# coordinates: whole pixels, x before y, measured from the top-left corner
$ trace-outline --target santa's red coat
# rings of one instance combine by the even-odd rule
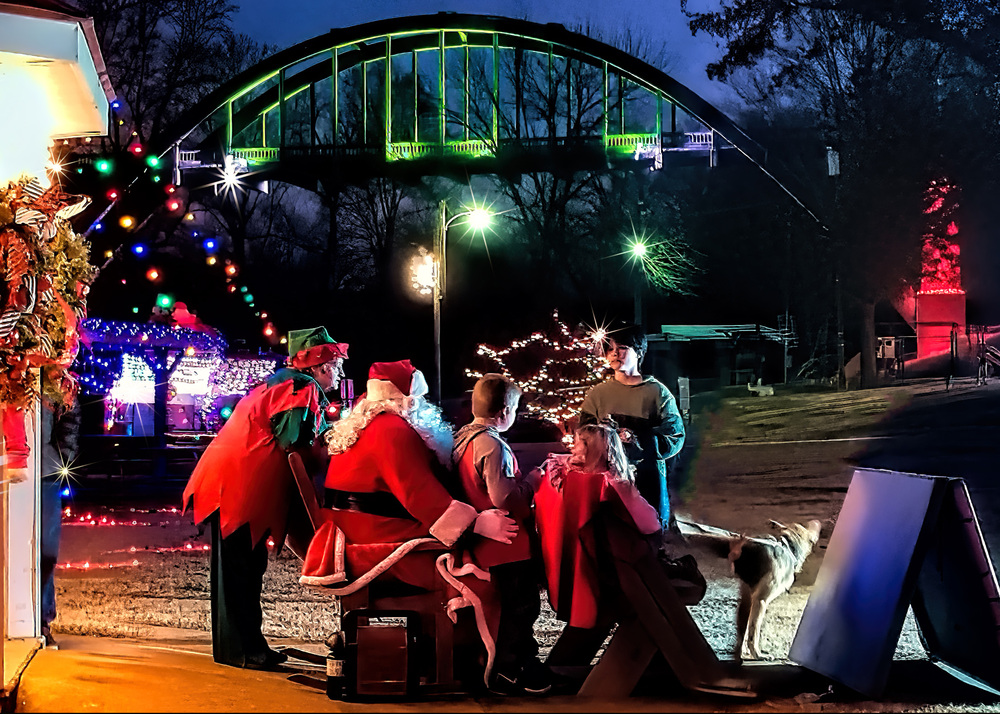
[[[265,535],[270,534],[279,548],[284,542],[288,526],[288,514],[293,498],[298,498],[296,486],[287,460],[288,451],[296,445],[302,446],[316,437],[327,426],[321,409],[326,400],[317,382],[294,370],[282,370],[266,383],[255,388],[237,403],[231,416],[205,451],[195,468],[182,495],[185,507],[193,497],[195,522],[200,523],[218,510],[220,516],[221,536],[227,537],[243,524],[250,524],[252,541],[255,546]],[[294,419],[280,420],[294,414]]]
[[[330,521],[319,528],[309,547],[303,569],[303,576],[318,578],[334,575],[335,526],[343,530],[346,540],[346,573],[348,582],[361,576],[384,559],[404,541],[431,536],[440,541],[441,547],[430,552],[415,551],[403,558],[380,578],[401,580],[425,589],[436,589],[442,584],[432,564],[436,556],[453,545],[475,520],[477,513],[472,506],[453,499],[435,475],[433,464],[434,454],[413,427],[403,417],[391,412],[383,412],[374,417],[360,433],[356,442],[344,452],[331,456],[325,484],[327,488],[356,493],[387,493],[392,495],[412,518],[392,517],[340,509],[330,509]]]
[[[558,618],[575,627],[590,628],[596,626],[601,599],[601,590],[596,565],[582,545],[579,535],[581,530],[597,513],[602,504],[606,504],[620,517],[643,533],[653,533],[661,529],[657,511],[645,501],[631,482],[615,480],[606,472],[589,473],[577,470],[567,464],[567,455],[553,456],[545,463],[546,475],[535,497],[535,515],[541,546],[550,602]],[[563,474],[561,490],[551,484],[551,474],[557,470]]]

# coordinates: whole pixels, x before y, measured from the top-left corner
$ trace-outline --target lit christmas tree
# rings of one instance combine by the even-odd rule
[[[485,373],[498,372],[511,378],[523,391],[519,412],[525,417],[546,420],[556,425],[567,435],[573,431],[582,401],[588,389],[602,380],[602,372],[606,367],[604,360],[596,355],[595,346],[603,341],[603,333],[598,330],[589,330],[581,326],[573,330],[560,320],[556,309],[552,314],[552,320],[546,331],[536,331],[502,349],[483,344],[477,347],[476,368],[467,368],[465,372],[471,384]]]

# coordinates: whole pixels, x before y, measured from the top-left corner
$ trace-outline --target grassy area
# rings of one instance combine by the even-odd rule
[[[742,387],[734,387],[692,396],[692,415],[704,444],[741,443],[763,441],[840,438],[870,433],[877,425],[912,402],[915,395],[935,389],[936,385],[912,384],[861,391],[838,392],[829,389],[776,386],[774,396],[755,396]]]

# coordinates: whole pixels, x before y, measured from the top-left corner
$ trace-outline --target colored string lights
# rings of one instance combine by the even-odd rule
[[[91,510],[76,514],[70,506],[63,508],[62,519],[62,527],[121,528],[139,529],[144,528],[156,528],[158,532],[163,528],[180,521],[181,511],[177,508],[139,509],[132,507],[128,509],[103,508],[102,513],[95,515]],[[197,553],[202,554],[210,550],[210,546],[186,540],[180,545],[137,546],[103,551],[90,559],[57,563],[56,568],[65,571],[97,571],[141,566],[142,562],[136,556],[140,554]],[[130,558],[115,560],[108,562],[100,556],[120,556],[126,553]],[[141,535],[140,531],[135,531],[136,535]]]
[[[466,368],[465,375],[474,381],[488,372],[499,372],[507,375],[516,382],[523,392],[521,408],[525,415],[553,423],[565,432],[571,429],[571,422],[577,415],[588,387],[600,381],[600,372],[606,366],[603,360],[594,353],[595,342],[592,333],[574,332],[558,318],[558,310],[552,312],[552,322],[547,331],[533,333],[526,338],[515,340],[506,348],[496,348],[483,344],[479,344],[476,355],[488,365],[482,369]]]
[[[281,364],[282,358],[276,355],[269,357],[233,357],[222,360],[209,378],[207,392],[200,402],[199,415],[205,427],[213,431],[220,428],[231,415],[237,397],[247,393],[256,386],[264,382]]]
[[[127,421],[130,405],[154,403],[155,374],[169,367],[168,400],[189,407],[200,419],[200,428],[215,431],[224,423],[237,399],[268,378],[284,362],[280,355],[254,355],[225,357],[226,342],[220,335],[156,323],[118,323],[94,319],[89,326],[90,349],[82,351],[75,364],[84,393],[105,396],[105,428],[112,429],[117,421]],[[158,353],[149,351],[151,347],[169,348]],[[176,354],[164,356],[169,350]]]
[[[145,323],[103,320],[99,318],[89,318],[81,322],[81,330],[87,342],[126,346],[141,343],[146,347],[159,346],[181,349],[191,346],[200,351],[224,351],[228,344],[220,334],[201,331],[163,323]]]
[[[166,365],[147,360],[149,348],[162,347],[168,350],[187,351],[192,348],[198,353],[222,356],[228,346],[226,340],[218,333],[201,331],[159,323],[144,323],[104,320],[97,318],[89,318],[81,322],[81,333],[86,347],[80,350],[72,369],[78,374],[83,394],[108,396],[114,386],[122,377],[125,364],[124,356],[129,355],[130,372],[126,377],[127,384],[146,379],[134,372],[139,369],[137,359],[143,361],[150,370],[163,369]]]
[[[211,545],[187,538],[178,545],[137,545],[101,551],[86,559],[56,563],[57,570],[86,572],[139,567],[144,564],[150,564],[154,561],[144,559],[150,556],[181,554],[202,557],[211,551]],[[156,528],[157,535],[165,527],[182,524],[181,510],[177,508],[139,509],[132,507],[128,509],[102,508],[102,513],[95,515],[91,510],[76,514],[70,506],[63,509],[62,527],[131,528],[136,537],[142,537],[141,528]],[[275,540],[269,536],[266,541],[267,547],[273,550],[276,546]],[[114,538],[122,538],[128,536],[110,536]]]

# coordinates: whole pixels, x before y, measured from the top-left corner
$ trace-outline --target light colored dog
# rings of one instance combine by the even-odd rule
[[[681,532],[690,543],[706,545],[714,554],[728,558],[732,572],[740,581],[740,596],[736,618],[737,640],[734,654],[737,660],[760,658],[759,645],[761,628],[767,607],[775,598],[789,590],[819,538],[821,527],[820,520],[811,520],[805,525],[794,523],[787,525],[771,520],[770,525],[778,534],[752,537],[710,526],[677,519]]]
[[[820,520],[810,520],[806,526],[796,523],[785,525],[772,520],[770,525],[779,532],[777,536],[756,537],[740,536],[731,538],[728,557],[734,574],[740,579],[740,598],[736,617],[737,639],[735,653],[737,660],[760,658],[759,645],[761,628],[768,605],[778,596],[788,591],[819,538],[821,527]]]

